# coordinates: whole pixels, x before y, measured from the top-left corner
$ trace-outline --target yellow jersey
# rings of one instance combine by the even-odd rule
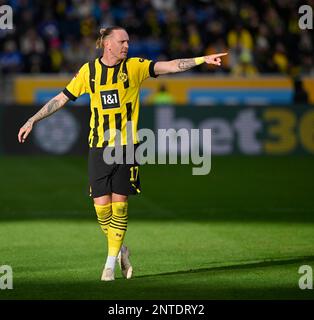
[[[99,57],[94,61],[84,64],[63,91],[66,96],[73,101],[81,95],[87,92],[90,96],[90,107],[91,111],[89,141],[90,148],[134,144],[138,144],[137,130],[139,111],[139,95],[141,83],[148,77],[156,77],[154,70],[154,62],[141,58],[129,58],[122,60],[119,64],[112,66],[108,66],[103,63]]]

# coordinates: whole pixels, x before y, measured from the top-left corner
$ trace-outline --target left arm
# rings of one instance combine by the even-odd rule
[[[220,53],[218,54],[214,54],[202,57],[183,59],[177,59],[169,61],[160,61],[156,62],[154,67],[154,71],[156,75],[160,75],[172,73],[182,72],[190,69],[200,64],[204,63],[211,64],[219,66],[221,65],[221,56],[227,55],[227,53]]]

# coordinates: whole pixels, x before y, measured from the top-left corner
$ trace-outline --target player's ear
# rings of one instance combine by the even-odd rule
[[[105,39],[103,44],[104,46],[104,48],[109,48],[107,49],[111,50],[110,46],[109,39]]]

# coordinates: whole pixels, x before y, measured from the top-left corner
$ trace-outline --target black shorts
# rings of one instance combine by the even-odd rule
[[[133,157],[133,164],[128,164],[124,160],[122,164],[113,163],[115,164],[107,164],[104,160],[103,156],[104,152],[104,148],[89,148],[88,165],[88,171],[90,190],[90,196],[94,198],[113,193],[124,195],[134,195],[141,192],[139,174],[139,166]],[[125,149],[123,149],[123,158],[125,158]]]

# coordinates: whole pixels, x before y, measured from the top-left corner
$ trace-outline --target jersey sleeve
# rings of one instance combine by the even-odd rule
[[[66,87],[63,91],[63,92],[70,100],[75,101],[78,97],[87,92],[87,87],[86,83],[87,75],[87,64],[84,64],[73,78]]]
[[[154,68],[155,62],[151,60],[140,58],[132,58],[132,62],[133,66],[136,71],[134,74],[138,75],[137,76],[138,83],[141,83],[146,79],[150,77],[152,77],[156,78],[157,76],[154,71]]]

